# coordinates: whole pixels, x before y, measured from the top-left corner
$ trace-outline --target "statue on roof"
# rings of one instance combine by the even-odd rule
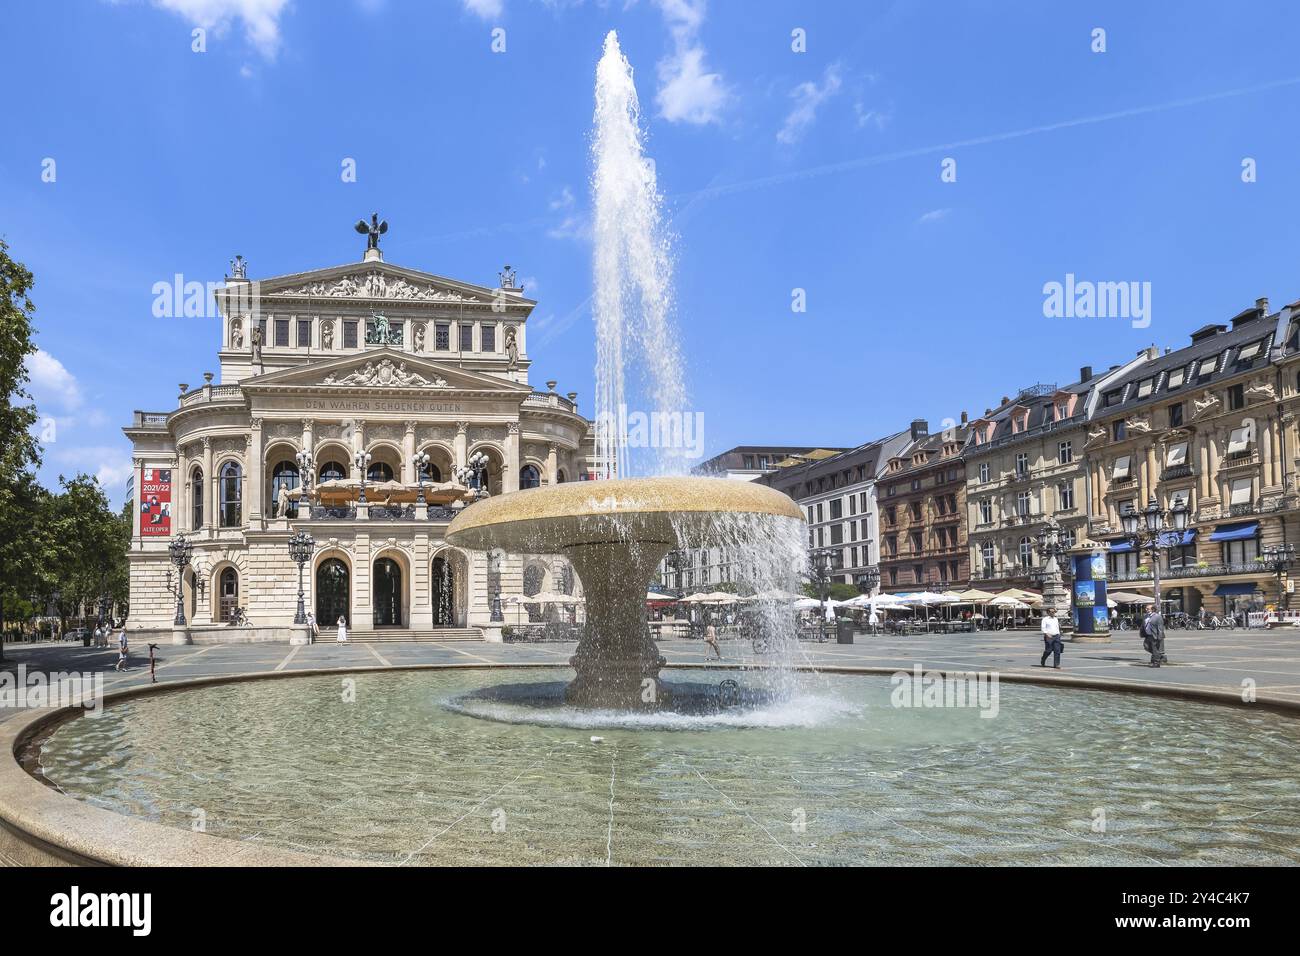
[[[386,220],[380,222],[377,213],[372,213],[371,222],[367,223],[364,219],[359,220],[354,227],[357,232],[368,236],[367,250],[379,248],[379,237],[387,232],[388,226]]]

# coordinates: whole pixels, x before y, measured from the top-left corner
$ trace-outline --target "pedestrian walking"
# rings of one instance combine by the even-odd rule
[[[1153,607],[1143,622],[1140,633],[1143,637],[1143,645],[1150,655],[1150,666],[1157,668],[1169,662],[1165,652],[1165,630],[1162,617],[1157,609]]]
[[[338,620],[336,643],[347,643],[348,638],[347,633],[347,624],[344,617],[340,616]]]
[[[155,655],[158,645],[150,642],[148,645],[149,653],[151,683],[157,683],[156,676],[156,659]]]
[[[722,658],[717,638],[715,626],[710,622],[705,629],[704,636],[705,642],[711,647],[718,659]]]
[[[1055,615],[1050,609],[1044,608],[1040,625],[1044,646],[1043,652],[1040,660],[1040,667],[1046,667],[1047,658],[1052,655],[1054,669],[1060,669],[1060,661],[1063,650],[1063,645],[1060,633],[1059,623]]]
[[[307,616],[309,640],[310,643],[315,643],[319,635],[319,629],[313,612],[308,612]]]
[[[114,670],[120,671],[125,670],[128,665],[128,641],[125,626],[123,626],[119,636],[118,646],[119,650],[118,660]]]

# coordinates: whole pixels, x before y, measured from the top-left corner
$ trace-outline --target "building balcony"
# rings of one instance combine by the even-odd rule
[[[372,505],[367,506],[367,515],[363,520],[359,517],[357,504],[334,506],[312,506],[309,515],[300,515],[289,520],[331,521],[354,521],[358,520],[379,521],[409,521],[424,520],[438,522],[449,522],[462,510],[430,505],[426,507],[426,518],[418,519],[416,505],[404,505],[394,506]]]
[[[1170,568],[1161,568],[1161,581],[1241,575],[1262,575],[1271,574],[1264,562],[1239,562],[1235,563],[1218,563]],[[1113,582],[1148,581],[1154,579],[1151,569],[1122,572],[1108,575],[1108,579]]]
[[[148,412],[136,410],[133,414],[133,429],[166,431],[167,427],[168,413],[164,412]]]
[[[1220,460],[1220,471],[1233,471],[1258,467],[1260,463],[1260,457],[1257,451],[1249,451],[1225,455]]]
[[[1184,464],[1165,468],[1160,475],[1160,481],[1169,481],[1194,477],[1195,473],[1191,465]]]

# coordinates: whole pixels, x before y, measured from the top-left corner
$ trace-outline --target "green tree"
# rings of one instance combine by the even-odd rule
[[[32,583],[25,579],[31,571],[31,523],[35,483],[34,472],[39,462],[39,447],[32,430],[38,416],[27,387],[28,377],[25,359],[37,350],[32,340],[34,306],[29,296],[33,281],[31,272],[9,256],[7,243],[0,238],[0,656],[2,652],[8,604],[29,595],[16,593]]]

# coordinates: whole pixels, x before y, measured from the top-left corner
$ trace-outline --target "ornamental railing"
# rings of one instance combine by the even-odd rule
[[[1168,568],[1161,568],[1161,580],[1222,576],[1242,574],[1270,574],[1268,567],[1262,562],[1246,562],[1219,563]],[[1147,580],[1152,579],[1153,575],[1150,569],[1114,573],[1109,575],[1109,580],[1116,582]]]

